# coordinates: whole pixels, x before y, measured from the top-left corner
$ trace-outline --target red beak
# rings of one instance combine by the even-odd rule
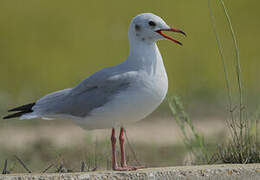
[[[160,29],[155,31],[158,33],[167,39],[168,39],[180,45],[182,45],[182,43],[171,37],[163,33],[162,31],[168,31],[180,33],[186,36],[186,34],[181,30],[173,28],[169,28],[171,29]]]

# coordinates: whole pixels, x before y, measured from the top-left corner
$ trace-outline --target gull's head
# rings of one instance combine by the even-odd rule
[[[135,40],[150,43],[155,42],[158,40],[167,39],[172,41],[178,44],[182,45],[180,42],[173,38],[163,33],[163,31],[169,31],[179,33],[186,35],[184,32],[178,29],[168,26],[163,19],[156,15],[151,13],[144,13],[138,15],[132,19],[129,29],[129,37],[130,41],[134,39]]]

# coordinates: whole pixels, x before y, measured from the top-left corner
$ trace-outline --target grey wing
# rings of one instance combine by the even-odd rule
[[[129,76],[129,72],[124,74],[116,75],[111,76],[103,77],[105,79],[100,79],[96,81],[90,81],[89,85],[87,80],[85,80],[80,84],[74,88],[54,93],[55,95],[50,94],[35,104],[41,109],[42,114],[49,115],[49,116],[66,115],[80,117],[84,117],[88,115],[92,110],[96,108],[101,107],[111,100],[116,94],[123,90],[127,89],[130,85],[133,75]],[[87,84],[82,85],[82,83],[87,83]]]
[[[114,67],[108,67],[110,68],[105,68],[93,74],[84,80],[75,87],[72,89],[71,94],[74,95],[80,94],[85,91],[91,89],[96,86],[102,84],[110,77],[119,73]]]
[[[39,115],[45,115],[55,111],[54,110],[58,107],[58,105],[63,103],[66,98],[70,93],[72,89],[71,88],[67,88],[69,89],[66,89],[54,92],[47,95],[38,100],[34,106],[33,106],[32,110],[38,114]]]

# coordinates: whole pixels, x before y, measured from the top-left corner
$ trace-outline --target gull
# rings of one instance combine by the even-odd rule
[[[69,119],[85,129],[99,129],[112,128],[111,138],[112,150],[112,168],[119,171],[128,170],[135,170],[142,167],[128,166],[126,162],[124,143],[124,125],[138,121],[143,119],[155,110],[162,102],[167,94],[168,86],[168,79],[162,57],[156,43],[159,40],[168,39],[180,45],[182,45],[179,41],[163,33],[163,31],[169,31],[184,34],[181,30],[168,26],[162,18],[152,13],[142,13],[133,18],[130,24],[128,32],[128,37],[130,46],[129,55],[127,59],[118,65],[102,69],[88,77],[80,83],[74,87],[54,92],[47,95],[41,98],[35,102],[8,110],[14,113],[4,117],[6,119],[18,117],[22,119],[42,118],[43,119]],[[117,163],[116,148],[116,141],[115,128],[120,126],[119,140],[121,155],[120,167]]]

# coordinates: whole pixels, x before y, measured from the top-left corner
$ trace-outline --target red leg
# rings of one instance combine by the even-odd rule
[[[116,157],[116,143],[115,130],[116,129],[112,128],[111,138],[112,150],[112,166],[113,170],[116,170],[118,167]]]
[[[124,144],[124,140],[125,142],[124,137],[124,129],[122,126],[120,130],[119,140],[120,144],[121,158],[121,167],[126,167],[127,166],[126,163],[125,153]]]
[[[124,130],[122,127],[120,130],[120,134],[119,138],[120,142],[121,158],[121,166],[123,167],[118,167],[117,163],[116,154],[116,143],[115,130],[116,129],[112,128],[111,138],[112,150],[112,166],[113,170],[118,171],[127,171],[136,170],[141,168],[145,168],[143,166],[137,167],[135,167],[127,166],[125,157],[124,142],[124,138],[123,136]]]
[[[125,142],[124,137],[124,131],[125,131],[123,127],[122,126],[120,130],[119,141],[120,145],[121,157],[121,170],[132,171],[130,170],[135,170],[140,169],[145,167],[143,166],[128,166],[126,162],[125,152],[124,143]]]
[[[115,130],[116,129],[112,128],[111,138],[112,150],[112,169],[116,171],[124,171],[129,170],[133,170],[135,169],[131,169],[122,167],[118,167],[117,163],[116,152],[116,141]]]

